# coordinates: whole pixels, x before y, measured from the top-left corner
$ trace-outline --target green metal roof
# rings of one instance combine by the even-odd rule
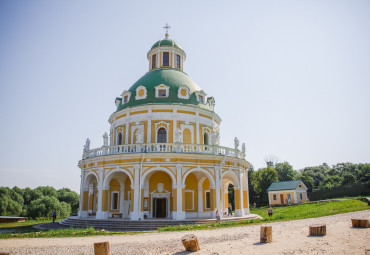
[[[148,72],[132,85],[128,91],[132,93],[128,102],[124,104],[121,102],[117,108],[117,111],[130,107],[148,104],[178,104],[193,105],[203,109],[213,111],[208,104],[199,103],[194,92],[201,90],[199,86],[185,73],[181,71],[174,69],[156,69]],[[161,84],[163,84],[170,87],[169,92],[169,96],[165,98],[159,98],[155,97],[155,87]],[[136,92],[136,88],[140,86],[144,86],[147,91],[147,96],[145,99],[135,100]],[[182,99],[178,98],[178,90],[181,85],[185,85],[189,90],[189,99]]]
[[[171,39],[163,39],[158,41],[150,48],[152,49],[156,47],[158,47],[173,46],[179,49],[183,50],[181,46],[176,42]]]
[[[302,181],[300,180],[294,180],[290,181],[287,181],[275,182],[271,184],[267,190],[268,191],[285,190],[292,190],[296,189],[299,184]]]

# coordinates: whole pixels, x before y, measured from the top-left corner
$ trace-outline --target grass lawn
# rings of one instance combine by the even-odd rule
[[[221,228],[266,223],[270,222],[285,221],[300,219],[313,218],[350,212],[370,209],[370,207],[366,203],[359,200],[347,200],[345,201],[311,204],[276,207],[273,208],[273,217],[268,218],[267,211],[268,207],[255,208],[251,208],[251,213],[260,215],[265,219],[261,220],[245,220],[234,222],[209,223],[207,224],[171,226],[158,229],[159,232],[173,231],[194,230]],[[50,220],[27,220],[26,222],[8,223],[0,223],[0,239],[13,238],[32,238],[55,237],[65,237],[103,235],[117,235],[138,234],[143,232],[104,232],[96,230],[92,228],[82,229],[75,229],[41,230],[32,229],[32,226],[41,223],[50,222]],[[9,231],[9,233],[4,233],[4,231]],[[158,231],[150,231],[154,233]]]

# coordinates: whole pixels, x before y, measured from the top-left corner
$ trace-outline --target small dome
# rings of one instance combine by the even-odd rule
[[[176,42],[171,39],[163,39],[158,41],[150,48],[153,49],[157,47],[161,47],[172,46],[177,48],[183,50],[181,46]]]

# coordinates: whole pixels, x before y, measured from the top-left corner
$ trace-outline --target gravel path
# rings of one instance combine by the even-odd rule
[[[259,225],[230,228],[181,232],[157,233],[147,233],[135,235],[105,236],[74,238],[64,238],[12,239],[0,240],[0,252],[9,252],[13,254],[41,254],[46,255],[53,254],[93,254],[93,242],[110,241],[111,255],[122,254],[134,255],[139,254],[186,254],[180,240],[183,235],[193,233],[197,236],[200,242],[201,251],[192,254],[300,254],[333,254],[337,255],[344,254],[363,254],[370,255],[370,228],[364,229],[351,228],[351,218],[365,218],[370,219],[370,210],[362,211],[310,219],[271,223],[273,230],[273,242],[268,244],[259,244]],[[327,235],[323,237],[308,237],[308,225],[323,223],[327,225]]]

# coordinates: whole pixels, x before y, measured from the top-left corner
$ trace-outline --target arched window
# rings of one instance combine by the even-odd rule
[[[204,140],[203,140],[205,145],[208,145],[209,143],[209,136],[207,132],[205,132],[204,135]]]
[[[122,145],[122,134],[120,131],[117,136],[117,145]]]
[[[165,128],[160,128],[157,133],[158,133],[157,138],[157,142],[160,143],[167,143],[167,132]]]

